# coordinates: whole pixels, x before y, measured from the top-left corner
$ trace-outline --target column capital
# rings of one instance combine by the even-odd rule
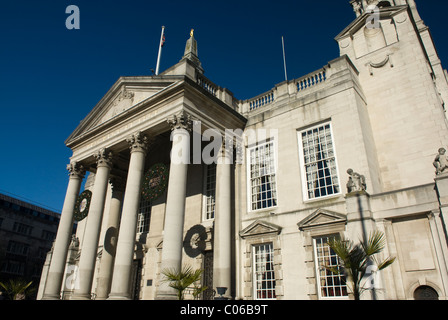
[[[439,218],[441,214],[441,213],[439,209],[434,209],[427,213],[427,218],[430,220],[435,218]]]
[[[192,119],[190,114],[189,114],[183,110],[178,113],[171,116],[167,119],[168,124],[171,126],[171,130],[173,131],[178,129],[182,129],[186,130],[190,132],[192,131],[193,123]]]
[[[148,150],[150,145],[152,144],[152,140],[148,139],[146,135],[139,131],[130,136],[126,141],[128,142],[130,150],[131,153],[135,151],[143,152],[145,153],[145,155]]]
[[[102,166],[106,166],[110,168],[112,168],[112,163],[113,153],[109,150],[107,148],[103,148],[97,152],[94,156],[97,162],[97,166],[99,167]]]
[[[72,162],[71,162],[67,165],[67,169],[69,173],[69,177],[72,178],[80,178],[81,180],[84,178],[86,171],[84,167],[82,165],[75,161]]]

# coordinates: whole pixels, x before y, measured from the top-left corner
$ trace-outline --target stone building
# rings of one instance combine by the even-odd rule
[[[52,211],[4,194],[0,194],[0,281],[6,283],[11,279],[24,279],[28,281],[33,281],[32,286],[37,287],[40,279],[47,253],[51,248],[54,239],[56,235],[60,215]]]
[[[176,295],[162,279],[162,270],[188,265],[204,269],[202,283],[210,289],[203,294],[203,299],[211,299],[217,287],[227,287],[224,297],[235,299],[350,299],[351,295],[342,276],[327,271],[323,265],[339,262],[326,243],[331,237],[344,237],[358,242],[376,229],[384,233],[387,242],[381,257],[397,257],[392,266],[374,274],[375,299],[396,299],[447,298],[448,285],[446,220],[448,199],[447,159],[442,149],[448,146],[448,130],[444,101],[448,101],[447,72],[442,67],[428,28],[419,15],[414,0],[350,0],[357,18],[336,37],[341,55],[321,68],[303,77],[278,84],[270,91],[248,100],[238,100],[230,91],[215,84],[206,77],[197,53],[197,43],[192,33],[180,62],[157,76],[121,77],[79,125],[65,143],[73,152],[68,168],[70,175],[59,229],[53,250],[49,254],[50,267],[42,276],[43,299],[92,299],[171,299]],[[76,237],[72,239],[70,232],[75,214],[80,215]],[[90,191],[79,197],[81,183],[86,171],[90,172],[85,188]],[[364,293],[363,299],[373,299],[371,290]]]

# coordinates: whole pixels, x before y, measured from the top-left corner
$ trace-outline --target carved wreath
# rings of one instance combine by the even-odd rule
[[[204,226],[199,224],[190,228],[187,232],[184,239],[183,245],[185,252],[189,257],[194,258],[200,254],[204,252],[206,245],[207,234]]]
[[[78,197],[75,205],[74,216],[75,221],[82,221],[88,214],[91,201],[92,193],[90,190],[84,190]]]
[[[145,175],[142,188],[142,197],[148,201],[152,201],[160,197],[165,190],[167,186],[168,182],[168,169],[166,165],[160,163],[152,166]]]

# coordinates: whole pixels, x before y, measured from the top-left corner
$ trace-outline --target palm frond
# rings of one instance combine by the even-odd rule
[[[361,244],[367,256],[371,256],[375,254],[380,253],[384,248],[385,244],[385,240],[384,235],[381,231],[377,230],[370,234],[368,239],[366,243],[362,241]]]
[[[6,283],[0,282],[0,287],[3,288],[4,293],[7,298],[11,300],[23,299],[27,296],[26,295],[31,293],[36,290],[35,289],[30,287],[31,286],[33,282],[31,281],[29,282],[23,279],[8,279],[10,280]]]
[[[382,262],[378,264],[378,270],[381,270],[386,268],[392,264],[395,260],[397,258],[393,257],[389,257]]]
[[[341,264],[347,277],[350,281],[345,284],[351,289],[356,299],[359,299],[361,294],[366,290],[361,283],[367,271],[368,267],[373,261],[377,266],[378,270],[381,270],[391,265],[396,259],[390,257],[380,263],[377,263],[375,255],[381,252],[384,248],[386,243],[384,234],[380,231],[373,231],[366,242],[362,241],[358,244],[354,245],[352,241],[334,238],[329,240],[327,243],[334,252],[340,259]],[[336,274],[340,274],[341,272],[338,267],[332,266],[325,266],[326,269]]]
[[[327,270],[337,275],[338,275],[344,270],[341,270],[341,269],[337,267],[324,265],[323,267]]]
[[[353,248],[353,243],[350,241],[343,239],[331,238],[327,243],[330,247],[335,253],[337,255],[341,258],[340,259],[344,260],[348,258],[350,254],[350,252]]]
[[[183,301],[184,295],[184,291],[189,287],[199,281],[204,270],[199,269],[195,270],[190,266],[186,265],[179,270],[178,268],[169,268],[162,270],[162,274],[166,277],[161,282],[169,282],[169,286],[177,291],[178,299]],[[196,290],[198,290],[199,286],[195,286]]]

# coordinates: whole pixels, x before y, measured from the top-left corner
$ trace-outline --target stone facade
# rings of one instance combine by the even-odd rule
[[[410,299],[426,297],[446,299],[448,287],[448,254],[446,229],[448,196],[448,175],[437,167],[447,158],[436,159],[439,148],[448,146],[448,129],[444,103],[448,98],[448,82],[427,28],[421,19],[413,0],[379,1],[351,0],[357,18],[336,37],[341,55],[318,70],[303,77],[278,84],[273,89],[250,100],[237,100],[229,90],[218,86],[205,77],[197,52],[198,46],[192,32],[181,62],[156,76],[121,77],[65,142],[73,151],[70,180],[61,221],[48,273],[43,274],[44,299],[64,298],[71,299],[172,299],[176,294],[162,280],[162,270],[188,265],[204,269],[203,284],[214,290],[219,287],[227,288],[225,297],[235,299],[350,299],[351,295],[342,278],[325,271],[322,264],[337,260],[326,244],[329,238],[342,236],[357,241],[376,229],[384,233],[387,242],[381,257],[397,257],[393,265],[375,275],[375,288],[363,294],[362,299]],[[90,172],[85,188],[92,191],[88,217],[78,223],[77,240],[80,245],[69,247],[69,228],[84,171]],[[146,192],[152,194],[165,178],[168,186],[145,204]],[[154,165],[163,165],[168,173],[148,178]],[[215,165],[204,160],[214,143],[218,146],[213,155]],[[79,278],[71,290],[63,289],[75,275]],[[109,181],[122,181],[119,193]],[[210,289],[204,298],[212,298],[214,292]]]
[[[51,248],[57,231],[59,219],[59,214],[55,212],[15,198],[0,193],[0,281],[6,283],[11,279],[23,279],[34,282],[32,286],[37,289],[41,273],[45,271],[48,266],[45,262],[47,253]],[[38,297],[37,290],[31,297]]]

